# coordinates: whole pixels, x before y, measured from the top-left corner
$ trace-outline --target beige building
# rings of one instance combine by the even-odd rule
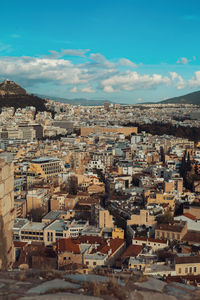
[[[109,211],[107,210],[102,209],[100,210],[99,211],[99,227],[102,228],[108,227],[109,228],[113,228],[114,226],[113,218]]]
[[[197,206],[195,207],[196,206],[192,207],[190,206],[188,209],[184,208],[184,214],[187,213],[192,214],[190,215],[197,217],[195,218],[199,220],[200,218],[200,207]]]
[[[57,176],[63,173],[63,167],[60,160],[56,158],[52,157],[39,157],[41,158],[34,159],[31,161],[28,172],[38,175],[42,178],[47,180]]]
[[[14,174],[13,163],[10,161],[9,156],[5,156],[1,155],[0,158],[0,271],[11,267],[14,261],[14,250],[12,234],[12,230],[14,222]]]
[[[179,191],[177,192],[182,193],[183,189],[183,180],[182,178],[179,178],[175,179],[167,181],[164,182],[164,191],[165,193],[169,193],[173,191]]]
[[[165,204],[169,205],[171,210],[174,210],[175,206],[175,198],[174,196],[167,193],[157,192],[151,192],[147,198],[147,205],[152,204],[156,204],[160,205]]]
[[[155,219],[155,217],[154,215],[150,215],[150,212],[147,210],[143,209],[143,211],[141,208],[140,213],[141,214],[133,214],[131,215],[131,219],[129,220],[127,220],[127,225],[142,225],[151,226],[156,224],[157,223]]]
[[[180,257],[176,257],[175,260],[175,265],[176,275],[180,276],[187,275],[199,275],[200,273],[200,256],[184,256]]]
[[[103,133],[120,133],[125,135],[126,136],[131,135],[133,133],[137,134],[138,130],[138,128],[136,127],[105,127],[95,126],[93,127],[81,127],[81,136],[86,136],[92,133],[100,132]]]
[[[76,204],[78,201],[78,196],[76,195],[71,195],[64,193],[57,193],[53,195],[50,201],[50,204],[51,210],[64,210],[73,209]]]
[[[45,189],[32,189],[34,190],[29,190],[27,194],[27,213],[28,213],[32,210],[41,208],[44,214],[48,212],[49,196],[48,191]]]
[[[187,232],[187,222],[183,221],[174,221],[168,224],[157,224],[155,228],[155,238],[159,239],[172,240],[178,240],[178,241],[182,240],[185,235]]]

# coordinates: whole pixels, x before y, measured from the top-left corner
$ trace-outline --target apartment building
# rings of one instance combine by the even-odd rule
[[[7,155],[0,155],[0,270],[4,270],[12,266],[14,259],[14,250],[12,234],[12,230],[14,222],[14,173],[13,164],[11,158]]]
[[[167,224],[157,224],[155,228],[155,238],[159,239],[172,240],[178,240],[178,241],[182,240],[184,236],[187,232],[187,222],[185,221],[174,221]]]
[[[39,157],[41,158],[33,159],[30,163],[29,170],[27,171],[40,175],[40,177],[47,180],[53,177],[55,177],[61,174],[64,170],[60,160],[56,158],[52,157]]]

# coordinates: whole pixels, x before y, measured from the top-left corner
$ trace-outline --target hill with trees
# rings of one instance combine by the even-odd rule
[[[5,107],[14,107],[15,109],[19,108],[23,108],[28,106],[32,106],[36,108],[36,111],[47,111],[46,102],[45,100],[37,96],[30,94],[27,93],[26,90],[13,81],[6,80],[1,83],[0,84],[0,108]]]

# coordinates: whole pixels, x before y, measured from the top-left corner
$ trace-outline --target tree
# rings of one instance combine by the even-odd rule
[[[158,224],[164,224],[169,223],[173,221],[173,217],[171,213],[168,211],[167,211],[163,214],[158,216],[157,219]]]
[[[165,163],[165,155],[163,146],[161,146],[160,149],[160,158],[161,162]]]
[[[68,192],[70,195],[76,195],[78,190],[78,180],[76,176],[70,176],[68,180],[67,186]]]
[[[190,154],[188,151],[187,160],[186,166],[187,172],[191,171],[191,165]]]

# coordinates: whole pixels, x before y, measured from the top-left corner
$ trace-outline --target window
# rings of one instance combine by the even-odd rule
[[[63,260],[66,260],[66,257],[63,257]]]
[[[179,268],[178,271],[179,274],[181,274],[181,268]]]
[[[185,268],[185,272],[187,275],[188,271],[188,268]]]
[[[93,265],[96,265],[96,262],[93,262]]]
[[[189,272],[192,273],[192,267],[189,267]]]
[[[197,267],[194,267],[194,273],[198,272],[197,271]]]

